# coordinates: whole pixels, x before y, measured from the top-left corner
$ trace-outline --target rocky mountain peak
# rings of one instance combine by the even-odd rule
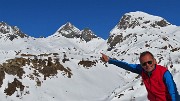
[[[81,41],[85,41],[88,42],[92,40],[93,38],[97,38],[97,37],[94,33],[93,31],[88,28],[84,28],[83,30],[80,30],[74,26],[74,25],[69,22],[68,21],[65,25],[61,26],[58,30],[53,36],[59,37],[63,36],[67,38],[77,38],[81,40]]]
[[[5,34],[10,32],[10,26],[8,25],[4,22],[0,22],[0,32],[1,34]]]
[[[138,36],[142,36],[144,33],[145,35],[144,30],[148,31],[145,33],[149,33],[148,37],[149,36],[155,36],[155,34],[154,32],[152,35],[151,32],[155,31],[153,30],[158,30],[156,33],[160,35],[163,31],[162,29],[163,27],[167,27],[171,24],[164,19],[158,16],[151,15],[143,12],[138,11],[136,12],[132,12],[124,14],[123,16],[113,30],[111,30],[110,35],[107,42],[109,45],[109,49],[107,50],[111,50],[116,44],[121,43],[126,40],[129,39],[136,38]],[[157,33],[158,32],[160,32],[162,32],[161,33]],[[165,31],[164,33],[166,33]]]
[[[97,37],[94,33],[95,32],[93,32],[88,28],[86,28],[82,30],[81,33],[81,39],[83,39],[87,42],[94,38],[98,38]]]
[[[59,28],[58,33],[59,34],[67,38],[79,38],[80,36],[80,30],[73,25],[69,22],[67,22],[67,23]]]
[[[0,22],[0,38],[3,38],[11,40],[11,41],[15,39],[16,38],[21,37],[19,38],[29,37],[24,33],[16,26],[11,26],[4,22]]]
[[[136,27],[137,26],[139,26],[143,28],[151,27],[155,28],[164,27],[169,25],[171,24],[164,19],[160,17],[151,15],[143,12],[137,11],[138,12],[133,12],[127,13],[124,15],[122,17],[119,22],[117,26],[119,30],[120,29],[125,30],[128,28],[132,28],[132,29]]]

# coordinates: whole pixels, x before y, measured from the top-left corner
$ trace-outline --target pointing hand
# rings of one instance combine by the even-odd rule
[[[107,62],[109,61],[109,57],[106,55],[102,53],[101,52],[102,56],[102,58],[101,56],[102,61]]]

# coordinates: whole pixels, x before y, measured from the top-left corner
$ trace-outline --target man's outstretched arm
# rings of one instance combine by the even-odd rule
[[[109,59],[108,63],[111,64],[113,64],[119,67],[132,72],[134,73],[141,74],[142,73],[142,69],[140,65],[141,64],[129,64],[129,63],[117,60],[116,60],[109,58]]]
[[[134,73],[141,74],[142,70],[141,66],[139,65],[141,64],[128,64],[128,63],[117,60],[115,60],[110,58],[106,55],[102,53],[101,52],[102,56],[101,58],[102,60],[102,61],[110,63],[108,64],[113,64],[126,70],[130,71]]]

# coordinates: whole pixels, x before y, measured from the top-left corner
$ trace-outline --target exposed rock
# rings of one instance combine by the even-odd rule
[[[96,66],[96,62],[94,61],[85,60],[81,60],[78,64],[79,65],[84,65],[82,66],[88,69],[89,67]]]
[[[12,96],[10,95],[14,94],[15,90],[16,92],[18,87],[20,90],[21,91],[23,91],[25,86],[21,83],[23,82],[21,82],[15,78],[13,82],[12,83],[8,83],[8,89],[7,87],[4,91],[5,94],[6,92],[6,95]]]
[[[140,22],[139,24],[138,19],[136,19],[136,18],[132,20],[132,19],[131,15],[124,15],[120,21],[117,26],[118,26],[119,29],[127,30],[125,29],[130,28],[134,28],[136,26],[140,26]],[[139,17],[139,19],[140,19],[140,18]]]
[[[37,84],[37,86],[41,86],[41,81],[37,78],[41,77],[40,74],[44,76],[44,80],[46,80],[46,79],[57,75],[58,73],[58,71],[62,71],[62,75],[64,76],[66,75],[70,79],[73,74],[71,73],[71,69],[67,67],[66,69],[62,64],[60,64],[58,57],[57,59],[53,59],[50,57],[47,58],[49,59],[38,59],[38,56],[36,56],[37,57],[33,59],[27,58],[20,57],[22,58],[20,58],[10,59],[5,62],[1,65],[0,66],[0,88],[3,83],[3,79],[5,78],[5,73],[9,74],[10,75],[15,75],[19,77],[19,79],[23,79],[23,77],[29,77],[29,79],[35,80],[35,81]],[[5,89],[5,94],[11,96],[16,90],[17,92],[17,88],[20,88],[20,91],[22,91],[24,90],[24,86],[16,77],[13,82],[8,84],[8,88]],[[32,70],[34,69],[33,73],[28,75],[26,74],[24,68],[25,70],[26,66],[31,67],[30,69]],[[31,56],[35,56],[36,55],[29,55]],[[25,54],[22,55],[25,56]]]
[[[16,26],[10,26],[4,22],[0,22],[0,33],[1,37],[0,38],[2,38],[3,37],[8,39],[12,41],[13,40],[19,37],[22,38],[29,37],[24,33]]]
[[[80,38],[86,41],[87,42],[93,39],[93,38],[97,38],[97,37],[89,28],[85,28],[81,33],[81,34]]]
[[[79,31],[80,33],[79,28],[78,30],[75,26],[68,22],[68,23],[65,24],[58,32],[63,36],[67,38],[79,38],[80,36],[80,35]]]

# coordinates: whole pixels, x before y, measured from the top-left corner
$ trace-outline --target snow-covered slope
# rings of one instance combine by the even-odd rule
[[[180,82],[178,78],[180,74],[180,34],[180,27],[171,24],[161,17],[151,15],[138,11],[134,12],[126,13],[120,20],[115,27],[111,30],[109,38],[106,40],[96,36],[93,31],[87,28],[80,30],[70,23],[69,22],[62,26],[52,35],[46,38],[34,38],[23,33],[16,27],[12,27],[4,23],[0,23],[0,65],[0,90],[1,101],[120,101],[147,101],[146,95],[147,93],[144,86],[141,81],[141,77],[136,74],[132,73],[110,64],[103,63],[100,58],[101,56],[100,52],[107,54],[111,57],[132,63],[139,63],[138,58],[140,52],[148,50],[152,52],[157,60],[158,63],[167,67],[172,72],[174,79],[177,84],[178,91],[180,91]]]

